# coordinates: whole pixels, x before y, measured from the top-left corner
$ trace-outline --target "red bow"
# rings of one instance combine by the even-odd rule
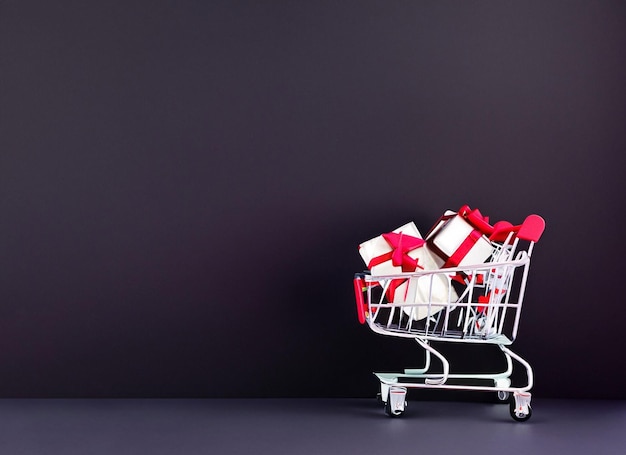
[[[469,224],[482,233],[488,236],[493,232],[493,227],[489,223],[489,217],[482,215],[478,209],[471,210],[469,206],[465,205],[459,209],[458,214],[465,218]]]
[[[392,233],[382,234],[383,237],[393,250],[391,256],[392,265],[397,266],[401,266],[403,272],[412,272],[416,270],[418,266],[418,260],[410,257],[407,253],[421,246],[426,242],[422,239],[400,233],[390,232]]]
[[[391,259],[393,266],[400,266],[403,272],[413,272],[419,267],[424,268],[418,265],[418,260],[410,257],[407,253],[422,246],[425,242],[425,240],[402,233],[389,232],[391,233],[382,234],[382,236],[392,249],[392,251],[374,258],[369,262],[368,266],[370,269]]]
[[[515,226],[507,221],[498,221],[493,226],[489,224],[489,219],[487,216],[483,216],[478,209],[471,210],[469,206],[465,205],[459,209],[458,214],[464,217],[472,227],[488,237],[490,241],[502,242],[505,241],[510,232],[516,232],[520,230],[520,225]]]

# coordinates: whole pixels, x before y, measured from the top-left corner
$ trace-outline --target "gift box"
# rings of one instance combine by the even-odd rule
[[[420,263],[420,258],[425,254],[429,253],[422,247],[425,242],[414,223],[410,222],[400,227],[389,233],[383,234],[360,244],[359,247],[359,252],[365,263],[373,275],[392,275],[415,271],[424,267]]]
[[[417,321],[436,314],[443,309],[450,303],[454,303],[458,297],[447,276],[439,273],[416,276],[411,276],[401,282],[391,283],[390,288],[394,285],[393,294],[389,296],[392,303],[414,303],[419,305],[402,308],[405,314]],[[423,262],[425,270],[432,270],[437,269],[436,263],[432,257],[428,258],[431,254],[424,248]]]
[[[482,216],[478,210],[471,210],[468,206],[464,206],[458,212],[448,211],[444,214],[427,235],[426,241],[427,247],[433,254],[436,263],[439,268],[454,267],[482,263],[487,261],[495,249],[487,236],[493,234],[494,228],[490,225],[487,217]]]
[[[418,272],[422,270],[435,270],[439,268],[435,259],[429,250],[425,246],[425,242],[414,223],[410,222],[389,233],[383,234],[359,245],[359,252],[373,276],[397,275]],[[395,303],[414,303],[421,304],[414,307],[404,307],[403,311],[418,321],[429,314],[427,303],[446,303],[456,300],[456,293],[444,275],[427,275],[425,276],[415,276],[399,279],[393,279],[388,283],[386,293],[388,301]],[[430,315],[442,310],[442,306],[431,306]]]

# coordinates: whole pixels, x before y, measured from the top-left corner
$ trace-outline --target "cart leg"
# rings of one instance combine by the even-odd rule
[[[527,380],[528,382],[526,386],[520,389],[520,392],[528,392],[532,388],[533,384],[533,372],[531,367],[527,361],[526,361],[520,356],[516,354],[506,347],[502,345],[498,345],[501,350],[507,355],[518,361],[521,365],[525,367],[527,376]]]
[[[404,371],[406,375],[407,374],[412,375],[410,374],[416,375],[423,374],[427,372],[430,368],[431,358],[430,351],[424,349],[425,357],[424,367],[420,368],[405,369]],[[419,340],[418,343],[419,345]]]
[[[391,417],[397,417],[401,416],[404,412],[406,405],[406,400],[407,388],[403,387],[392,386],[389,390],[389,396],[387,401],[385,405],[385,413]]]
[[[427,340],[422,340],[418,338],[415,338],[416,342],[425,350],[435,355],[441,362],[443,371],[441,377],[435,378],[429,378],[425,379],[425,383],[429,385],[439,385],[443,384],[447,381],[450,369],[448,360],[441,354],[437,350],[430,346]]]

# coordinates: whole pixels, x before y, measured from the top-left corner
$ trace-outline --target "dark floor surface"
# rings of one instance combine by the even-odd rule
[[[626,401],[587,401],[533,399],[533,417],[523,424],[512,421],[506,405],[481,402],[410,401],[404,417],[388,418],[374,400],[355,399],[87,399],[0,399],[0,455],[73,454],[218,454],[399,454],[538,454],[626,454]]]

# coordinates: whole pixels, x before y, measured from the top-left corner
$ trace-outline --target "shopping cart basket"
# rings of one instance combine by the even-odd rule
[[[380,382],[380,398],[389,416],[400,416],[405,412],[407,389],[416,388],[443,389],[496,392],[499,400],[508,401],[511,417],[517,421],[527,421],[532,415],[530,390],[533,385],[533,372],[529,363],[509,348],[516,338],[533,247],[543,232],[546,223],[538,215],[530,215],[516,234],[512,232],[504,242],[494,244],[494,252],[489,261],[485,263],[395,275],[376,276],[366,273],[355,274],[354,282],[358,315],[361,323],[367,323],[371,330],[379,334],[414,339],[425,352],[425,365],[418,369],[406,369],[401,373],[374,373]],[[506,370],[490,374],[450,374],[450,361],[432,346],[433,341],[495,345],[503,352],[506,362]],[[406,280],[417,282],[421,289],[426,289],[427,297],[421,303],[393,303],[387,299],[389,287]],[[522,386],[512,387],[513,359],[526,369],[527,383]],[[447,282],[448,299],[431,299],[434,283]],[[442,366],[441,371],[431,372],[431,356],[437,357]]]

